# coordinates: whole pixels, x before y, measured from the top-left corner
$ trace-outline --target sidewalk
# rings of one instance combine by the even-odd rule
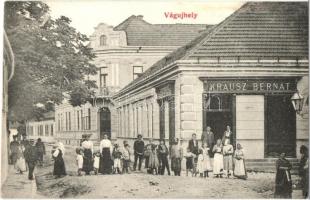
[[[11,165],[10,165],[7,179],[3,185],[1,189],[1,197],[4,198],[45,198],[36,193],[36,181],[34,180],[28,180],[28,171],[23,174],[16,174],[13,166]]]

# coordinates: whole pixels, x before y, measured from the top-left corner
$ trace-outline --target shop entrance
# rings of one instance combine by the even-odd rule
[[[265,141],[266,151],[265,153],[267,157],[277,157],[280,153],[284,152],[290,157],[296,157],[296,115],[290,99],[291,95],[268,95],[265,100],[267,104],[266,117],[266,127],[265,136],[266,140]]]
[[[230,126],[233,133],[233,136],[232,141],[234,146],[235,136],[235,134],[233,124],[233,95],[231,94],[207,94],[209,95],[205,95],[204,102],[204,125],[203,127],[205,132],[207,126],[210,126],[214,134],[215,140],[218,139],[222,139],[223,136],[227,126]]]

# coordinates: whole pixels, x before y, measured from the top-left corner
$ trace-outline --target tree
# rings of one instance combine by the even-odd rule
[[[78,106],[86,102],[93,94],[93,89],[97,87],[94,81],[87,80],[87,76],[97,74],[97,67],[91,62],[95,56],[92,51],[88,46],[89,39],[86,35],[82,34],[70,25],[71,21],[68,17],[62,16],[54,20],[49,18],[49,8],[45,3],[34,1],[29,2],[19,1],[7,1],[5,4],[5,20],[4,25],[13,50],[15,55],[16,64],[14,77],[9,84],[9,119],[21,122],[28,119],[40,116],[42,112],[52,109],[51,103],[60,104],[66,96],[69,96],[69,102],[74,106]],[[44,107],[37,107],[38,104],[45,105]]]

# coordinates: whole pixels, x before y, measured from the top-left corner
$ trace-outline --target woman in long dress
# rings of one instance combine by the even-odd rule
[[[54,151],[52,155],[54,160],[54,166],[53,175],[57,177],[58,178],[66,175],[65,164],[63,158],[63,157],[65,153],[65,149],[63,143],[59,142],[57,147],[55,151]]]
[[[218,139],[216,144],[213,148],[214,157],[213,174],[216,176],[214,177],[219,177],[219,175],[222,179],[223,169],[223,160],[222,147],[222,143],[221,139]]]
[[[88,136],[82,143],[81,145],[83,149],[83,168],[82,168],[86,175],[89,175],[91,170],[92,172],[93,170],[93,144],[91,140],[90,142]]]
[[[275,188],[275,192],[274,197],[283,199],[286,198],[292,198],[292,181],[290,171],[292,169],[292,165],[290,163],[285,157],[286,156],[285,153],[281,153],[280,157],[276,162],[276,169],[277,169],[276,173]]]
[[[103,174],[111,174],[112,172],[112,166],[113,162],[112,159],[112,155],[113,147],[111,141],[109,140],[107,135],[104,135],[104,139],[100,142],[100,151],[101,155],[100,160],[99,172]]]
[[[157,147],[154,143],[152,146],[152,152],[150,153],[149,162],[149,167],[148,165],[150,172],[150,174],[153,174],[155,170],[155,174],[158,175],[159,171],[158,172],[159,166],[159,161],[157,151]]]
[[[225,145],[227,141],[230,141],[230,144],[232,144],[232,134],[230,126],[227,126],[222,138],[223,145]]]
[[[171,170],[174,171],[175,176],[180,176],[181,168],[181,163],[183,155],[183,153],[182,149],[179,144],[179,140],[176,138],[171,148],[170,154],[171,160]]]
[[[245,164],[244,152],[242,147],[238,142],[237,147],[236,151],[235,149],[234,158],[234,173],[233,175],[238,178],[243,179],[247,179],[247,174]]]

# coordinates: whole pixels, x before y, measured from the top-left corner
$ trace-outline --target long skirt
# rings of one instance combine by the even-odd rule
[[[112,172],[112,168],[113,162],[111,158],[110,148],[103,148],[102,150],[102,154],[100,158],[100,160],[99,173],[106,174],[111,174]]]
[[[227,171],[232,171],[233,169],[233,164],[232,155],[225,155],[223,159],[224,159],[224,170]]]
[[[208,156],[204,156],[203,164],[204,166],[204,171],[212,171],[211,160],[209,156],[207,155]]]
[[[147,166],[151,169],[155,169],[159,167],[159,163],[158,156],[157,157],[156,153],[151,153],[149,159],[149,166]]]
[[[215,153],[214,156],[213,174],[216,175],[221,175],[223,172],[223,155],[219,153]]]
[[[59,176],[66,175],[65,164],[63,158],[61,156],[57,156],[59,157],[55,158],[54,166],[53,175]]]
[[[247,178],[246,168],[245,167],[245,163],[243,159],[237,160],[239,159],[234,159],[234,176],[238,178],[245,179]]]
[[[92,153],[93,152],[89,149],[84,149],[83,165],[83,172],[84,170],[86,174],[89,174],[90,171],[93,171]]]
[[[171,170],[175,172],[180,172],[181,170],[181,158],[171,158]]]

